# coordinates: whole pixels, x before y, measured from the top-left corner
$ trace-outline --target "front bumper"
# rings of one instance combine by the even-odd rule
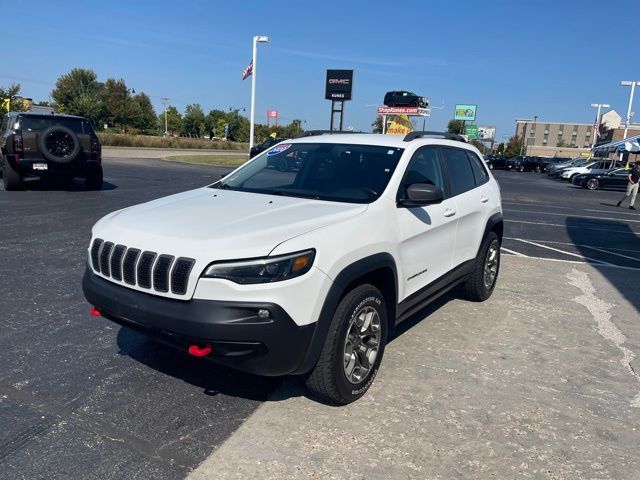
[[[171,299],[129,289],[102,279],[87,268],[83,278],[83,291],[88,302],[98,309],[102,316],[119,324],[139,330],[171,346],[186,352],[190,345],[211,346],[213,351],[204,358],[223,365],[257,375],[274,376],[285,375],[296,371],[305,361],[316,323],[298,327],[281,307],[272,303],[248,302],[233,302],[193,299],[186,301]],[[269,311],[269,318],[260,318],[257,313],[260,308]]]

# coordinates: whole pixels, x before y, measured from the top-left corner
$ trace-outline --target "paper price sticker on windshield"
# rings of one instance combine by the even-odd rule
[[[276,155],[285,151],[291,147],[291,144],[282,144],[273,148],[268,152],[268,156]]]

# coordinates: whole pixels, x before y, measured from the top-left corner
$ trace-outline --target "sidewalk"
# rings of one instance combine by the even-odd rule
[[[291,379],[189,477],[193,480],[216,479],[323,479],[592,478],[638,479],[640,434],[640,379],[629,366],[640,372],[640,321],[637,308],[592,266],[504,256],[498,288],[491,299],[481,305],[451,298],[438,302],[424,321],[414,323],[388,346],[379,375],[369,392],[359,401],[346,407],[327,406],[307,398],[297,382]],[[640,294],[640,277],[637,272],[619,271],[634,289],[636,299]]]

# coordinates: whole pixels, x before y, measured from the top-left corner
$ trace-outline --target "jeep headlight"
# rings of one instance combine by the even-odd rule
[[[226,279],[239,284],[252,284],[276,282],[286,280],[300,276],[306,273],[311,269],[315,255],[315,250],[311,249],[305,251],[270,257],[244,260],[215,262],[209,265],[202,276],[206,278],[215,278]]]

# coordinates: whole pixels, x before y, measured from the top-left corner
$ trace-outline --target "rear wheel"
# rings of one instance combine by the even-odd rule
[[[306,384],[310,391],[335,404],[344,405],[352,402],[364,395],[374,380],[381,362],[387,338],[387,311],[384,298],[377,288],[369,284],[364,284],[353,289],[341,300],[334,314],[319,360],[307,379]]]
[[[10,191],[20,190],[23,186],[22,179],[19,173],[11,166],[9,161],[4,157],[2,164],[2,169],[3,185],[5,190]]]
[[[542,169],[540,165],[536,165],[535,168],[535,172],[537,173],[541,173],[542,171]]]
[[[518,168],[519,173],[520,172],[524,172],[525,170],[525,169],[524,165],[520,165]]]
[[[599,187],[599,183],[598,179],[592,178],[593,179],[589,179],[586,184],[586,187],[591,190],[597,190]]]
[[[470,300],[477,301],[484,301],[490,297],[495,287],[499,271],[500,263],[500,241],[498,235],[494,232],[490,232],[483,242],[476,258],[472,274],[469,279],[462,287],[464,296]]]
[[[85,178],[85,186],[86,190],[99,190],[102,188],[103,180],[103,171],[101,166],[90,169]]]

